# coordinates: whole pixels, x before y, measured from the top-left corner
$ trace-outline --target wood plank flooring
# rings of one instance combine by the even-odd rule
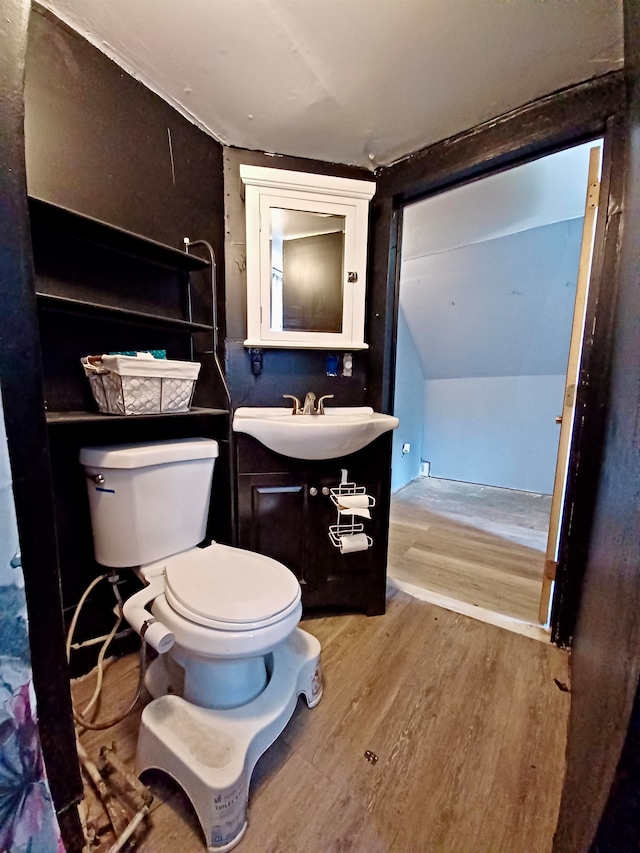
[[[567,652],[436,607],[390,588],[386,615],[378,617],[351,615],[303,621],[302,627],[320,639],[326,692],[318,706],[310,711],[302,699],[284,733],[259,761],[251,784],[248,831],[237,849],[241,853],[467,853],[544,853],[550,851],[558,812],[563,774],[569,694],[558,687],[568,681]],[[203,839],[190,805],[178,787],[160,774],[148,774],[146,780],[156,796],[144,838],[134,848],[144,853],[205,850]],[[109,713],[134,690],[137,659],[134,655],[114,662],[107,671],[101,713]],[[108,732],[85,732],[80,740],[91,755],[96,756],[101,744],[116,742],[119,755],[129,763],[133,761],[139,712]],[[91,695],[92,684],[86,681],[73,684],[78,702]],[[364,758],[367,749],[379,756],[375,765]]]
[[[391,578],[476,607],[529,623],[536,623],[540,598],[551,496],[424,477],[420,477],[392,495],[388,573]]]

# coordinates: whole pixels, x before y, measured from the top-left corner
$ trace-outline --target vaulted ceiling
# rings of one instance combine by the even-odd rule
[[[551,92],[621,67],[623,53],[622,0],[509,0],[221,0],[44,0],[43,4],[198,125],[225,144],[375,168]]]
[[[422,200],[404,210],[400,288],[400,305],[425,379],[528,375],[560,375],[565,373],[575,296],[590,152],[599,143],[586,143]]]

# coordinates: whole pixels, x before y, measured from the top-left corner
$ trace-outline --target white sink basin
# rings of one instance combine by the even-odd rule
[[[329,459],[344,456],[361,449],[385,432],[396,428],[400,424],[397,417],[374,412],[371,407],[326,407],[324,415],[292,415],[290,408],[274,407],[244,407],[236,410],[233,421],[233,431],[249,434],[275,452],[290,457],[310,460]]]

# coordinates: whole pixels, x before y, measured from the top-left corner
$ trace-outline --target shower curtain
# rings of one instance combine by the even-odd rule
[[[64,853],[44,766],[38,732],[35,697],[32,681],[27,615],[11,477],[2,403],[0,393],[0,851],[11,853]]]

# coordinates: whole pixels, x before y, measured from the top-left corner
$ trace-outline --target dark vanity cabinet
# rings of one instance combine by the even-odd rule
[[[293,459],[272,452],[250,436],[237,433],[238,507],[238,546],[270,556],[289,566],[301,582],[305,613],[347,611],[377,615],[385,612],[385,595],[390,479],[390,434],[383,435],[361,451],[339,459],[312,461]],[[354,519],[363,523],[365,533],[372,538],[372,546],[366,550],[343,554],[329,536],[330,527],[338,522],[337,509],[331,498],[330,490],[340,485],[343,468],[347,473],[348,480],[362,486],[375,500],[370,520]]]

